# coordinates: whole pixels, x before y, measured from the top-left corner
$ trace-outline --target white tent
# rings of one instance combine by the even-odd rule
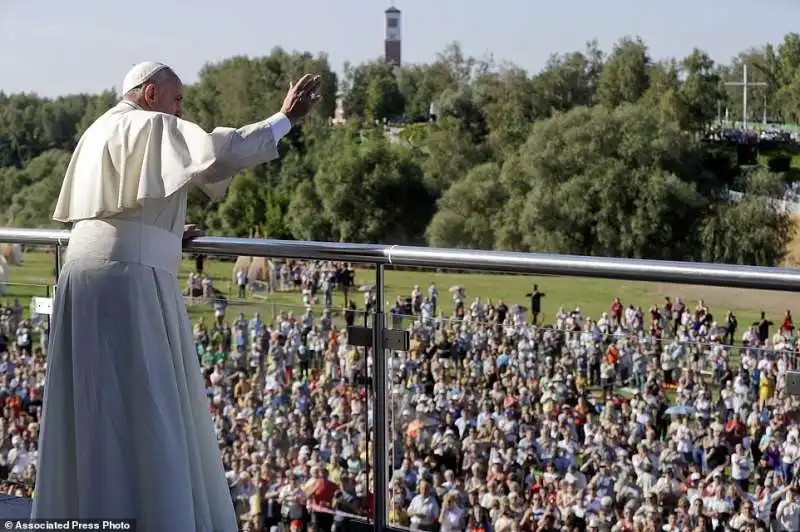
[[[261,257],[254,257],[251,262],[247,271],[247,276],[249,281],[256,281],[269,282],[270,270],[267,258]]]

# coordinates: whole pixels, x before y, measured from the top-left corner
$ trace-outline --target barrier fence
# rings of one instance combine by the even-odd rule
[[[213,237],[202,237],[185,244],[184,252],[225,256],[255,256],[312,260],[330,260],[373,265],[376,302],[386,301],[384,289],[384,273],[387,266],[469,270],[536,275],[552,275],[636,281],[652,281],[738,288],[800,292],[800,270],[758,267],[556,255],[552,254],[520,253],[378,245]],[[363,338],[362,345],[372,347],[373,382],[383,384],[372,387],[374,391],[372,414],[375,435],[372,474],[374,501],[373,530],[380,531],[391,528],[387,522],[389,455],[389,382],[387,349],[391,351],[401,350],[403,344],[392,329],[388,329],[384,305],[378,305],[373,314],[370,338]],[[61,253],[69,241],[70,231],[9,228],[0,228],[0,242],[55,247],[54,266],[57,274],[61,266]]]

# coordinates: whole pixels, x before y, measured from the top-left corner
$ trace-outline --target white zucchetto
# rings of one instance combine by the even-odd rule
[[[122,87],[122,95],[126,94],[133,89],[141,85],[149,80],[159,72],[170,67],[160,62],[145,61],[136,65],[129,70],[124,79]]]

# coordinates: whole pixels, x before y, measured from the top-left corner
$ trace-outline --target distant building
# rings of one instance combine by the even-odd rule
[[[342,97],[337,97],[336,102],[336,107],[334,113],[334,117],[332,122],[335,124],[340,124],[345,122],[345,113],[343,101]]]
[[[386,27],[385,46],[385,61],[390,65],[394,67],[401,67],[401,11],[393,6],[385,10],[385,23]]]

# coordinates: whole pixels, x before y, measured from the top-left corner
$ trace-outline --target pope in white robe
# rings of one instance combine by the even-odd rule
[[[179,117],[182,92],[179,78],[164,64],[149,62],[134,66],[123,82],[124,99],[92,124],[80,139],[65,177],[53,219],[74,225],[56,292],[39,445],[33,518],[135,518],[138,530],[150,532],[235,532],[237,524],[213,426],[178,277],[188,189],[197,185],[213,197],[221,196],[234,172],[278,158],[277,143],[318,99],[319,76],[305,76],[289,90],[281,112],[266,120],[239,128],[219,128],[210,133]]]

